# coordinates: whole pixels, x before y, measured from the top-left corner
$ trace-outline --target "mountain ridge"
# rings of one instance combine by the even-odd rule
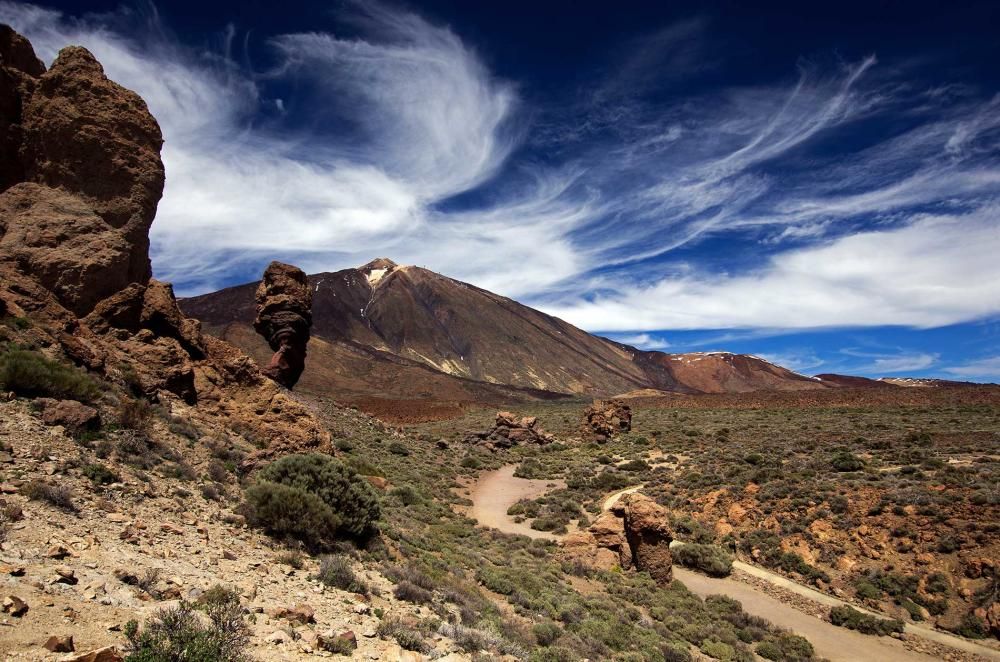
[[[674,354],[644,350],[583,331],[565,321],[479,287],[415,266],[401,266],[387,258],[378,258],[359,267],[308,276],[313,295],[314,335],[320,342],[310,346],[311,355],[303,384],[308,390],[394,398],[417,395],[431,399],[477,400],[481,398],[581,396],[604,397],[644,389],[696,394],[774,390],[813,390],[833,387],[754,356],[721,352]],[[184,313],[201,320],[207,329],[260,357],[259,343],[241,329],[252,322],[255,281],[180,301]],[[354,364],[354,372],[370,382],[368,389],[337,369],[337,364]],[[350,354],[367,353],[374,364],[360,367]],[[416,370],[421,366],[437,372],[431,385],[416,383],[431,373]]]

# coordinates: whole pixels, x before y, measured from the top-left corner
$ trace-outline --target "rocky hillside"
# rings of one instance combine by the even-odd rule
[[[500,385],[543,392],[583,395],[612,395],[646,388],[685,393],[741,392],[766,389],[789,390],[823,389],[824,384],[751,356],[720,353],[679,354],[645,351],[592,335],[565,322],[501,296],[418,267],[400,266],[382,257],[361,267],[309,276],[314,300],[314,334],[320,342],[311,345],[312,358],[303,386],[315,392],[331,392],[346,398],[382,397],[387,398],[425,397],[441,400],[475,400],[480,397],[538,397],[541,393],[503,391],[486,385]],[[264,351],[259,341],[247,331],[253,320],[253,294],[256,282],[180,301],[185,312],[205,323],[207,330],[236,344],[258,357]]]

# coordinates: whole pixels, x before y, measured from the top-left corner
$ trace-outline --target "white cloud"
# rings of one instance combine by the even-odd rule
[[[770,329],[891,324],[932,327],[1000,313],[997,223],[1000,173],[995,156],[1000,97],[981,103],[962,90],[902,85],[907,73],[878,64],[873,57],[835,67],[802,66],[796,79],[716,89],[697,96],[665,95],[662,87],[698,71],[715,51],[705,47],[706,20],[692,20],[663,28],[625,49],[622,61],[560,109],[526,108],[515,84],[495,77],[478,54],[454,32],[411,13],[368,2],[348,3],[354,37],[328,32],[277,35],[266,43],[274,66],[254,73],[225,54],[191,50],[159,27],[127,25],[127,13],[73,17],[31,5],[0,0],[0,19],[26,34],[47,62],[67,43],[90,47],[112,78],[142,94],[164,130],[167,185],[152,232],[154,271],[187,294],[214,289],[275,259],[290,260],[313,272],[362,264],[378,254],[429,268],[539,306],[589,330],[637,333],[661,329],[731,328]],[[733,256],[755,264],[718,273],[701,272],[697,261],[647,266],[674,250],[717,236],[736,237]],[[906,114],[896,134],[874,136],[866,147],[825,156],[807,149],[870,117]],[[449,198],[485,186],[457,206]]]
[[[623,335],[614,334],[613,339],[618,342],[646,350],[663,350],[672,347],[670,343],[661,337],[646,333],[639,333],[641,334]]]
[[[981,379],[1000,380],[1000,356],[994,356],[968,362],[960,365],[945,368],[944,371],[956,377],[967,379]]]
[[[797,249],[778,254],[760,272],[740,276],[714,275],[688,276],[662,280],[648,286],[635,286],[623,280],[614,293],[589,299],[567,298],[544,309],[583,328],[598,330],[740,328],[756,327],[783,328],[895,325],[934,327],[987,316],[1000,309],[1000,222],[1000,207],[991,204],[964,215],[921,215],[909,225],[893,230],[863,232],[833,240],[822,246]]]

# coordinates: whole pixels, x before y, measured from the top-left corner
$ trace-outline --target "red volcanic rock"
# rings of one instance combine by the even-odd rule
[[[164,169],[158,153],[163,142],[159,127],[139,96],[106,78],[101,66],[87,50],[76,46],[64,49],[47,72],[25,39],[4,26],[0,28],[0,144],[3,148],[0,183],[0,261],[16,264],[20,271],[31,275],[77,316],[87,315],[101,301],[134,283],[145,284],[150,276],[148,231],[164,184]]]
[[[672,537],[669,527],[667,510],[647,496],[637,493],[622,496],[612,510],[623,517],[625,535],[632,553],[632,558],[636,568],[648,572],[658,583],[669,583],[672,579],[672,557],[669,547]]]
[[[24,106],[22,159],[27,180],[79,194],[113,228],[120,229],[132,248],[127,272],[131,282],[144,282],[149,279],[148,234],[164,184],[164,170],[159,154],[163,142],[159,126],[140,96],[106,78],[101,64],[84,48],[72,46],[62,49],[49,71],[39,77],[37,87]]]
[[[266,339],[275,353],[270,363],[263,371],[265,375],[289,389],[293,388],[304,370],[307,344],[310,338],[312,295],[305,273],[296,267],[275,261],[269,265],[255,295],[257,314],[254,324],[255,330]]]
[[[35,79],[43,74],[45,70],[43,63],[36,57],[30,43],[23,37],[15,32],[9,26],[0,25],[0,152],[3,156],[0,160],[0,192],[16,183],[24,180],[24,169],[18,156],[22,140],[21,126],[23,110],[23,101],[34,89]]]
[[[494,426],[489,431],[478,433],[472,433],[466,436],[465,442],[481,444],[493,451],[529,443],[543,445],[555,442],[555,437],[538,427],[536,417],[518,417],[510,412],[502,411],[497,413]]]
[[[63,191],[32,183],[19,183],[0,195],[0,260],[14,262],[22,272],[29,274],[56,296],[65,307],[80,315],[88,313],[102,300],[124,289],[132,281],[128,270],[133,248],[121,232],[111,227],[81,198]]]
[[[618,400],[596,401],[584,411],[584,433],[600,441],[605,441],[617,433],[630,431],[632,418],[631,407]]]

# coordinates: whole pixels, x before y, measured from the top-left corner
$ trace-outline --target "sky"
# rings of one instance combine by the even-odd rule
[[[519,300],[586,329],[639,347],[670,352],[724,350],[753,353],[801,372],[1000,381],[1000,66],[1000,3],[842,2],[835,3],[451,2],[302,1],[268,2],[0,2],[0,19],[29,37],[47,65],[63,45],[80,44],[94,52],[111,78],[142,94],[163,129],[167,183],[151,233],[153,272],[186,296],[256,279],[272,258],[291,262],[312,273],[361,265],[378,256],[428,268]]]

